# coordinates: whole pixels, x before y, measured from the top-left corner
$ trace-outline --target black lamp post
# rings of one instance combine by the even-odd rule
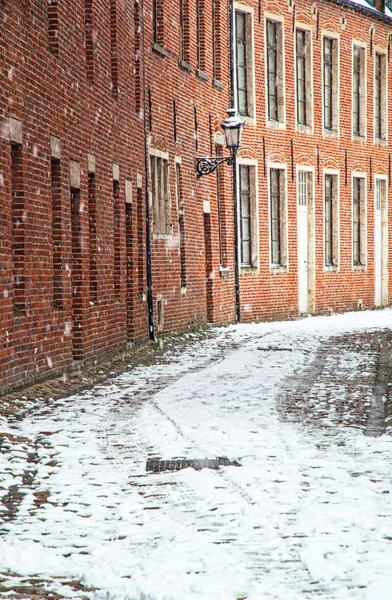
[[[227,110],[228,116],[222,124],[225,136],[226,146],[230,151],[230,156],[226,157],[211,157],[198,158],[196,161],[197,178],[213,173],[218,168],[220,164],[225,163],[233,166],[233,188],[234,210],[234,237],[235,255],[234,259],[235,269],[235,282],[236,310],[237,322],[241,322],[240,303],[239,258],[238,259],[239,237],[238,227],[239,223],[237,192],[237,163],[236,159],[238,150],[241,142],[242,130],[245,123],[236,115],[236,109],[231,108]]]

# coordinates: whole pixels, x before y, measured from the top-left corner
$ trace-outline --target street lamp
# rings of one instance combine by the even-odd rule
[[[225,136],[226,146],[230,152],[230,156],[226,157],[209,157],[197,158],[196,163],[197,178],[213,173],[218,168],[220,164],[225,163],[233,167],[233,189],[234,211],[234,243],[235,284],[236,310],[237,323],[241,321],[240,304],[240,278],[238,253],[239,243],[239,235],[238,228],[239,222],[237,192],[237,170],[236,157],[241,141],[243,127],[245,123],[236,115],[236,109],[231,108],[227,110],[228,116],[222,124]]]
[[[235,109],[227,109],[228,116],[222,124],[222,129],[224,130],[226,146],[230,151],[230,156],[226,157],[204,157],[196,159],[196,164],[197,178],[213,173],[217,169],[220,164],[225,163],[232,165],[238,151],[241,141],[243,127],[245,123],[237,117]]]

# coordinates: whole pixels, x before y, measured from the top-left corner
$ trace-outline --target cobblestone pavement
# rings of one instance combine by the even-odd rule
[[[392,310],[295,322],[232,327],[168,341],[165,349],[139,357],[124,374],[106,380],[78,395],[44,402],[30,409],[21,419],[10,411],[0,426],[0,598],[63,598],[123,600],[265,600],[309,600],[316,597],[326,600],[387,600],[392,583],[389,574],[392,506],[391,451],[389,424],[390,351]],[[214,470],[146,473],[146,461],[152,458],[194,460],[226,457],[242,464]]]

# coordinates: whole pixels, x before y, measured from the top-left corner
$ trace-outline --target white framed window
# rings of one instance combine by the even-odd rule
[[[170,200],[169,173],[169,158],[167,154],[158,151],[150,150],[150,165],[151,187],[151,193],[153,213],[153,233],[157,235],[171,235],[170,211],[171,213]]]
[[[332,33],[326,32],[323,37],[323,93],[323,129],[325,133],[330,134],[338,133],[339,127],[339,39]]]
[[[366,138],[366,47],[354,41],[353,45],[352,60],[352,133],[354,139],[362,138]]]
[[[386,69],[387,62],[385,53],[375,51],[374,60],[374,136],[376,141],[385,141],[387,137],[387,67]]]
[[[296,74],[295,78],[296,86],[296,117],[297,125],[301,128],[306,127],[311,129],[313,120],[312,91],[312,62],[311,39],[311,31],[304,28],[298,24],[295,33],[295,64]]]
[[[271,164],[269,167],[269,204],[270,226],[270,263],[272,268],[278,268],[287,267],[288,263],[287,226],[287,209],[286,186],[286,166]]]
[[[326,270],[337,270],[339,263],[339,174],[335,171],[326,170],[324,173],[324,264]]]
[[[240,260],[241,268],[258,268],[259,258],[258,225],[257,162],[245,159],[238,159],[238,178],[239,188],[238,197],[239,205],[240,255]]]
[[[265,26],[265,37],[266,41],[265,46],[265,57],[266,99],[267,127],[282,129],[285,125],[285,90],[284,83],[285,79],[284,56],[284,43],[283,22],[275,15],[266,15]]]
[[[253,9],[246,5],[236,3],[234,12],[235,50],[235,77],[236,103],[239,114],[243,117],[251,119],[255,119],[255,94],[254,71],[253,25]]]
[[[354,267],[362,267],[366,266],[366,192],[366,178],[364,174],[360,173],[354,173],[352,179],[352,261]]]

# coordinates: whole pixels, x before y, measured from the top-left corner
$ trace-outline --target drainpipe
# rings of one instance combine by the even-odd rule
[[[237,172],[237,165],[236,154],[236,150],[232,157],[233,159],[233,191],[234,213],[234,256],[235,278],[236,319],[238,323],[241,322],[240,287],[240,269],[238,253],[239,255],[239,218],[238,195]],[[229,26],[230,36],[230,79],[231,101],[231,105],[234,109],[235,105],[234,71],[235,65],[235,41],[234,37],[235,33],[234,22],[235,15],[234,8],[234,0],[230,0],[229,15],[230,22]]]
[[[146,263],[147,285],[148,316],[149,332],[149,340],[155,340],[154,323],[153,298],[152,281],[151,243],[151,226],[149,204],[149,191],[148,187],[149,177],[149,158],[147,140],[146,98],[145,52],[145,24],[144,0],[141,0],[141,7],[142,48],[143,78],[143,121],[144,143],[145,169],[145,200],[146,222]]]

